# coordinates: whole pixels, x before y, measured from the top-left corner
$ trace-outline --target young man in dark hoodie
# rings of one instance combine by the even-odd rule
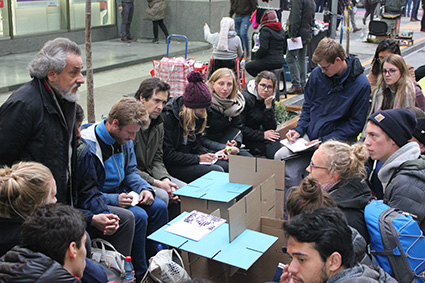
[[[369,97],[371,91],[369,82],[363,73],[364,69],[359,59],[348,56],[340,43],[330,38],[324,38],[320,42],[313,55],[313,61],[319,65],[311,73],[304,91],[305,100],[300,118],[296,127],[288,131],[286,137],[289,142],[295,142],[298,138],[302,137],[308,141],[307,145],[332,139],[347,142],[352,142],[356,140],[358,135],[363,129],[367,116]],[[302,174],[309,163],[309,158],[298,158],[284,146],[275,155],[275,160],[285,160],[286,187],[297,186],[302,179]]]

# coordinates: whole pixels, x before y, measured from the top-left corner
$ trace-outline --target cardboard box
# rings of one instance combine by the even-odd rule
[[[283,218],[285,179],[285,162],[266,159],[231,155],[229,158],[229,178],[230,182],[237,183],[249,184],[256,187],[262,183],[274,174],[275,184],[275,218]]]

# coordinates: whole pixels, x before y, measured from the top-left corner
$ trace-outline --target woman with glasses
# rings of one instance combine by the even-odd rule
[[[198,72],[191,72],[188,76],[188,84],[185,89],[183,96],[175,97],[167,103],[161,115],[164,122],[163,159],[169,174],[187,183],[191,182],[205,174],[212,171],[228,172],[228,164],[227,160],[228,156],[224,152],[225,145],[217,147],[205,140],[204,136],[207,123],[207,115],[206,108],[211,105],[211,93],[204,81],[205,79],[204,75]]]
[[[408,72],[407,66],[403,58],[399,55],[391,54],[384,58],[381,65],[381,73],[378,78],[377,87],[373,94],[370,115],[378,111],[382,110],[398,108],[417,107],[424,111],[425,109],[425,99],[420,88],[412,79]]]
[[[329,140],[322,144],[313,155],[310,164],[307,169],[309,175],[316,178],[322,186],[323,190],[329,193],[332,198],[337,205],[345,214],[349,225],[354,228],[369,242],[370,238],[368,234],[364,219],[364,208],[372,198],[371,191],[364,180],[366,172],[364,164],[368,157],[366,146],[359,143],[352,145],[333,140]]]
[[[274,155],[280,148],[280,135],[275,131],[277,126],[275,115],[275,109],[274,92],[277,80],[275,74],[269,71],[261,71],[254,80],[249,81],[246,88],[243,92],[243,95],[245,99],[245,107],[242,113],[243,129],[242,127],[243,139],[243,144],[249,149],[251,154],[255,156],[264,156],[269,159],[274,159]]]
[[[389,55],[394,54],[401,55],[400,46],[393,40],[388,38],[380,42],[376,49],[374,57],[372,61],[372,68],[368,76],[368,79],[371,86],[372,91],[371,95],[372,95],[377,85],[377,79],[381,72],[381,67],[383,59]],[[415,71],[413,66],[407,64],[408,73],[414,81],[415,79]]]
[[[227,68],[220,68],[213,73],[207,83],[208,86],[212,94],[212,102],[211,106],[207,108],[207,116],[208,116],[205,139],[215,148],[222,148],[227,147],[228,153],[237,155],[252,156],[245,150],[240,149],[242,142],[242,119],[241,115],[245,106],[245,97],[239,92],[237,82],[233,71]]]

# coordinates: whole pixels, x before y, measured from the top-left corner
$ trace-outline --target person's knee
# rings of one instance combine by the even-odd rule
[[[169,197],[168,193],[164,190],[160,188],[154,188],[155,193],[156,197],[164,202],[166,206],[168,206],[169,198]]]
[[[164,210],[166,211],[167,210],[167,206],[165,202],[159,198],[157,197],[155,197],[155,199],[151,206],[152,209],[155,210],[160,210],[164,211]]]
[[[142,208],[137,205],[133,207],[129,207],[129,210],[133,213],[135,220],[135,225],[137,226],[141,225],[146,227],[148,223],[148,215],[146,211]]]

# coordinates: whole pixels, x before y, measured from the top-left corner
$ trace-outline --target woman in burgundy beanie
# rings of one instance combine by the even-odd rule
[[[164,154],[163,159],[169,173],[174,177],[188,183],[211,171],[228,172],[228,167],[227,156],[224,152],[224,148],[217,148],[217,145],[205,140],[204,134],[207,118],[206,108],[211,105],[211,93],[208,87],[205,83],[205,76],[198,72],[192,71],[187,78],[189,83],[186,87],[183,96],[175,97],[168,102],[161,115],[164,122],[164,135],[163,148]]]

